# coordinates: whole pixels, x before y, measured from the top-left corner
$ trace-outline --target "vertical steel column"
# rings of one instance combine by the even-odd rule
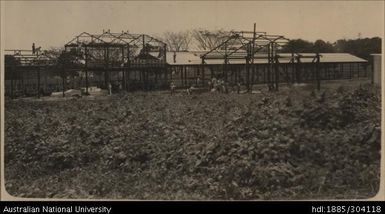
[[[333,75],[334,79],[338,79],[338,75],[339,77],[338,73],[339,69],[338,71],[338,65],[334,63],[333,64]]]
[[[144,52],[146,52],[145,45],[145,36],[143,33],[142,38],[142,47]]]
[[[152,70],[152,71],[155,75],[155,79],[153,83],[154,89],[158,89],[155,87],[159,85],[158,82],[158,75],[159,75],[157,70]]]
[[[39,99],[40,97],[40,66],[38,66],[37,69],[37,95]]]
[[[88,90],[89,85],[88,87],[88,50],[86,45],[85,48],[85,75],[86,91],[86,95],[90,94],[89,93]]]
[[[131,46],[127,45],[127,62],[126,73],[127,71],[126,80],[126,91],[129,91],[130,79],[130,47]],[[136,72],[133,74],[135,74],[135,78],[134,78],[136,81]]]
[[[351,62],[349,65],[349,79],[352,79],[353,75],[352,73],[353,71],[353,65]]]
[[[256,33],[256,23],[254,23],[253,37],[252,44],[253,42],[252,47],[252,54],[251,52],[252,61],[251,61],[253,65],[254,63],[255,49]]]
[[[264,84],[268,84],[267,75],[267,64],[264,64],[263,67],[263,82]]]
[[[227,42],[223,45],[225,45],[225,53],[224,62],[222,74],[224,81],[227,82],[227,66],[228,62],[227,49]]]
[[[109,66],[109,47],[106,47],[105,50],[105,85],[106,89],[108,87],[108,83],[110,83],[109,72],[108,70]]]
[[[234,77],[234,83],[237,84],[238,84],[239,80],[238,79],[238,74],[239,70],[238,69],[238,65],[236,65],[235,69],[233,66],[234,72],[235,70]]]
[[[24,94],[24,93],[26,90],[24,79],[24,74],[23,70],[20,70],[21,74],[21,82],[23,94]],[[17,66],[16,67],[17,69]]]
[[[274,73],[275,89],[273,90],[278,91],[279,83],[279,70],[278,63],[279,63],[278,59],[278,55],[275,54],[274,58],[274,62],[273,67],[274,65],[274,69],[275,75]]]
[[[194,68],[195,74],[195,78],[194,76],[195,80],[195,85],[198,86],[198,82],[199,72],[199,67],[197,66],[196,68],[194,65],[195,70]]]
[[[148,90],[148,71],[145,67],[142,71],[143,75],[143,85],[145,90]],[[145,45],[145,36],[143,33],[142,38],[142,47],[143,53],[147,53],[147,51]]]
[[[274,89],[273,76],[272,71],[273,73],[273,65],[274,61],[272,48],[272,44],[271,41],[268,45],[268,70],[267,74],[268,76],[267,80],[268,78],[268,83],[269,91],[273,90]]]
[[[260,76],[259,67],[261,67],[257,65],[259,64],[255,64],[256,72],[256,76],[257,78],[256,83],[258,84],[260,80]]]
[[[340,71],[339,74],[340,72],[339,76],[341,76],[339,78],[345,79],[344,70],[344,65],[342,62],[340,65]]]
[[[203,63],[201,66],[202,79],[201,81],[202,83],[203,88],[205,84],[205,68]]]
[[[246,70],[246,87],[248,93],[250,90],[249,74],[249,58],[247,55],[246,60],[245,68]]]
[[[317,90],[320,91],[320,71],[319,67],[320,63],[320,56],[318,52],[316,55],[316,76],[317,86]]]
[[[252,68],[251,79],[251,90],[253,88],[254,82],[255,70],[255,66],[256,65],[252,64]]]
[[[292,84],[294,84],[296,80],[295,71],[296,70],[295,65],[295,60],[294,53],[291,53],[291,68]]]
[[[255,69],[254,65],[255,51],[256,32],[256,23],[254,23],[253,33],[253,37],[251,51],[250,55],[251,59],[252,71],[251,84],[251,88],[248,90],[252,91],[253,86],[254,82],[254,77]]]
[[[228,62],[227,53],[226,53],[224,61],[225,62],[223,68],[223,76],[226,83],[227,81],[227,68]]]
[[[44,91],[46,91],[48,87],[47,84],[48,86],[47,81],[47,77],[48,79],[47,74],[47,69],[42,70],[45,72],[43,73],[44,79],[44,86],[43,87]]]
[[[122,65],[121,63],[122,69],[122,85],[123,87],[121,88],[126,89],[126,81],[125,66],[126,68],[124,61],[125,57],[124,56],[124,46],[121,47],[122,55]]]
[[[284,71],[286,76],[286,81],[289,86],[290,83],[290,77],[288,69],[288,64],[285,63],[284,67]]]
[[[63,64],[61,65],[62,67],[59,66],[60,72],[61,70],[62,84],[62,97],[65,97],[65,94],[64,81],[65,83],[64,78],[64,70],[65,72],[64,68],[65,69]],[[64,51],[63,50],[61,54],[67,53],[67,47],[66,45]]]
[[[302,71],[301,60],[301,56],[299,55],[295,58],[297,58],[296,71],[297,83],[301,83],[302,81],[302,73],[301,69]]]
[[[184,78],[183,70],[179,68],[181,67],[176,67],[179,71],[181,75],[181,79],[182,87],[186,86],[185,85]]]
[[[167,59],[167,46],[165,43],[163,46],[163,61],[165,70],[165,74],[164,78],[165,80],[165,84],[168,88],[169,83],[171,82],[173,77],[172,76],[172,71],[170,72],[170,71],[169,64],[168,66]],[[171,72],[170,73],[170,78],[168,74],[168,73]]]
[[[187,75],[186,66],[182,65],[182,69],[184,73],[185,86],[189,87],[190,82],[191,81],[187,82]]]
[[[11,99],[15,98],[14,97],[14,89],[13,82],[14,76],[13,78],[15,70],[14,71],[14,67],[16,66],[12,65],[10,74],[9,77],[10,75],[11,89],[10,87],[11,91]]]
[[[61,69],[62,75],[62,96],[65,97],[65,70],[64,65]]]

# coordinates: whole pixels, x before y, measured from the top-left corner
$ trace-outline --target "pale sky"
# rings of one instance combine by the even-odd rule
[[[383,37],[384,27],[384,1],[276,1],[272,2],[264,1],[245,1],[241,2],[235,1],[191,1],[187,2],[169,1],[147,1],[143,2],[127,1],[62,1],[49,2],[45,1],[8,1],[2,2],[2,27],[1,31],[5,49],[30,49],[33,41],[44,49],[52,47],[61,47],[81,32],[100,33],[105,29],[109,29],[114,32],[120,32],[125,29],[133,33],[145,33],[151,35],[160,36],[166,31],[179,31],[200,28],[212,30],[216,29],[233,30],[253,30],[253,23],[256,23],[257,31],[265,31],[271,34],[279,34],[291,39],[300,38],[311,41],[318,39],[333,42],[340,38],[351,39],[358,38],[359,32],[362,37]]]

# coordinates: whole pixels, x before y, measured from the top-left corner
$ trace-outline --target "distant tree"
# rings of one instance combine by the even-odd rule
[[[61,55],[64,50],[64,48],[60,47],[52,47],[47,50],[45,50],[44,49],[43,54],[53,59],[58,59],[60,55]]]
[[[75,49],[70,49],[72,50],[66,51],[63,50],[58,57],[58,66],[61,67],[65,68],[69,68],[75,65],[79,64],[80,56],[76,51]]]
[[[71,75],[76,75],[78,74],[77,71],[76,71],[70,68],[79,67],[81,58],[74,48],[69,51],[65,51],[63,50],[60,54],[57,59],[57,65],[59,69],[57,70],[57,74],[61,76]]]
[[[323,41],[324,40],[318,39],[320,40],[316,40],[314,44],[314,52],[325,53],[331,53],[335,52],[333,45],[331,43]]]
[[[304,53],[313,53],[315,52],[314,48],[314,44],[305,40],[300,39],[296,39],[294,40],[290,40],[287,45],[283,47],[282,52],[287,52]]]
[[[194,42],[199,50],[210,50],[216,47],[228,39],[232,32],[221,30],[212,31],[197,29],[192,31],[192,37],[194,38]]]
[[[187,51],[189,48],[190,43],[192,38],[191,35],[191,33],[187,31],[183,32],[176,32],[178,33],[172,32],[168,32],[164,33],[163,37],[163,41],[167,44],[167,47],[169,51]]]
[[[77,49],[70,49],[69,51],[65,51],[63,50],[60,54],[57,59],[57,65],[58,69],[56,71],[56,75],[61,76],[62,80],[63,90],[63,97],[65,96],[64,91],[65,86],[66,84],[66,80],[67,76],[72,76],[72,78],[75,76],[79,75],[78,71],[70,68],[78,67],[80,63],[81,58],[80,54],[75,50]]]
[[[350,53],[365,59],[370,59],[370,54],[375,53],[381,53],[381,38],[377,37],[372,37],[374,38],[367,38],[351,40],[342,39],[337,41],[335,44],[335,48],[337,52],[343,52]]]

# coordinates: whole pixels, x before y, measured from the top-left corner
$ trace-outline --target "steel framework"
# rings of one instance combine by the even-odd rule
[[[297,63],[296,70],[298,74],[300,71],[301,58],[312,58],[315,65],[315,71],[318,91],[320,88],[320,82],[318,64],[319,64],[321,55],[318,53],[311,55],[304,56],[298,53],[292,53],[290,57],[279,56],[280,49],[287,44],[290,40],[280,35],[270,35],[265,32],[256,32],[256,24],[254,24],[254,31],[232,31],[229,37],[223,42],[216,47],[201,55],[202,63],[202,71],[207,60],[223,60],[224,65],[223,72],[225,81],[227,81],[227,65],[230,64],[230,60],[245,60],[246,79],[244,84],[246,85],[247,91],[251,90],[250,84],[251,80],[250,79],[250,69],[254,69],[254,60],[266,60],[268,65],[267,76],[269,90],[278,90],[279,84],[279,74],[280,76],[279,63],[280,59],[287,58],[293,65]],[[300,73],[298,75],[297,81],[300,81]],[[238,83],[242,82],[238,76]],[[251,75],[252,79],[254,75]]]
[[[112,33],[108,30],[100,34],[91,34],[83,32],[64,45],[65,51],[57,58],[51,58],[48,52],[42,51],[33,45],[32,50],[5,50],[5,67],[6,93],[14,97],[15,92],[30,95],[37,95],[54,90],[58,92],[62,87],[63,95],[72,76],[72,88],[83,87],[85,82],[85,92],[89,92],[89,76],[92,83],[92,74],[98,75],[99,79],[93,82],[98,86],[106,88],[112,82],[117,83],[125,90],[140,88],[144,89],[166,87],[170,86],[170,81],[180,82],[181,87],[189,87],[193,85],[205,86],[205,69],[211,70],[211,78],[215,77],[214,72],[224,78],[226,84],[241,84],[246,86],[247,90],[251,91],[254,84],[267,84],[270,90],[277,90],[280,82],[294,83],[307,82],[315,82],[319,90],[321,79],[350,79],[355,77],[353,66],[352,62],[320,62],[321,55],[317,53],[282,53],[282,49],[290,40],[280,35],[270,35],[265,32],[257,32],[254,24],[254,31],[234,31],[220,44],[211,50],[193,55],[200,58],[197,63],[176,64],[166,63],[167,48],[166,44],[151,36],[144,34],[133,34],[128,32]],[[79,85],[75,86],[75,79],[79,76]],[[344,64],[349,64],[347,76]],[[365,71],[364,77],[369,76],[365,67]],[[361,77],[357,66],[357,76]],[[71,75],[66,71],[71,71]],[[178,72],[178,76],[173,74]],[[60,75],[62,80],[60,84]]]
[[[77,67],[85,71],[86,87],[86,93],[88,93],[88,70],[99,70],[104,71],[104,86],[106,87],[110,82],[110,72],[113,71],[121,72],[122,76],[122,84],[124,89],[128,90],[129,74],[131,70],[140,70],[141,80],[145,89],[147,85],[147,81],[148,73],[156,68],[159,72],[166,71],[166,52],[167,48],[165,43],[151,36],[144,34],[134,34],[126,32],[116,33],[111,33],[109,29],[101,34],[91,34],[84,32],[77,36],[66,44],[65,45],[65,51],[76,51],[77,55],[80,56],[82,66]],[[149,53],[158,52],[157,56]]]
[[[34,72],[36,73],[32,76],[36,76],[37,80],[37,89],[36,93],[39,98],[42,92],[41,87],[41,72],[55,68],[57,64],[57,60],[47,55],[46,56],[46,52],[39,49],[35,51],[36,50],[17,50],[5,50],[5,79],[10,81],[10,95],[13,99],[15,91],[14,87],[15,81],[20,80],[22,81],[22,90],[25,91],[24,83],[23,72],[27,72],[29,73]]]

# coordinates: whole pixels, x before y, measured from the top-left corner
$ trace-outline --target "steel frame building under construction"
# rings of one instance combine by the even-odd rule
[[[89,34],[84,32],[76,37],[65,45],[65,51],[73,50],[84,62],[81,66],[70,66],[69,69],[82,69],[85,73],[85,86],[88,93],[88,71],[99,72],[104,73],[104,83],[101,87],[106,87],[109,82],[120,82],[124,90],[129,90],[137,86],[139,82],[146,90],[149,85],[149,76],[154,75],[166,85],[167,74],[166,57],[166,44],[146,34],[131,34],[127,32],[117,33],[112,33],[109,31],[104,31],[103,34]],[[134,84],[127,84],[133,79],[132,77],[138,78],[141,81]],[[150,52],[158,52],[157,56],[150,55]]]
[[[293,84],[291,83],[313,82],[319,90],[322,80],[337,79],[368,78],[371,74],[367,61],[349,54],[307,53],[281,53],[281,49],[290,41],[282,35],[270,35],[265,32],[256,32],[254,27],[254,31],[231,32],[219,46],[207,51],[175,52],[168,52],[166,43],[146,34],[133,34],[128,32],[112,33],[108,30],[100,34],[91,34],[84,32],[65,44],[65,52],[69,57],[65,59],[57,59],[49,57],[43,51],[15,50],[6,50],[5,78],[6,82],[6,95],[12,97],[24,95],[43,95],[53,91],[64,91],[70,88],[84,88],[87,95],[89,87],[94,86],[106,89],[110,83],[116,91],[121,90],[130,91],[140,89],[140,90],[163,89],[169,88],[171,81],[179,88],[185,88],[193,86],[200,87],[205,87],[212,78],[223,79],[229,86],[243,85],[249,92],[254,84],[267,84],[269,90],[273,91],[278,90],[280,83]]]

